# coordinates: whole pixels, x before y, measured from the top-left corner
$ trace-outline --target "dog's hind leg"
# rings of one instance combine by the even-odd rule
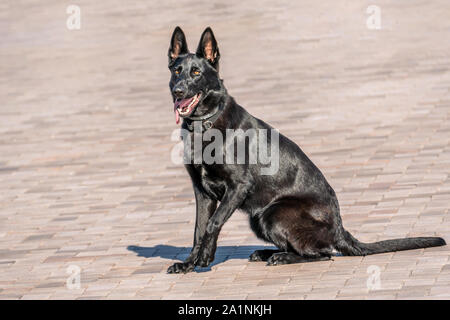
[[[308,262],[330,260],[332,251],[334,238],[333,219],[334,212],[331,207],[310,199],[291,198],[278,201],[265,210],[259,218],[259,231],[261,236],[265,239],[275,244],[280,250],[277,252],[265,250],[257,252],[250,257],[256,259],[259,257],[264,258],[268,265],[275,265]]]
[[[267,265],[271,265],[270,266],[286,264],[299,263],[311,262],[320,261],[326,261],[331,259],[331,256],[304,257],[292,252],[278,252],[269,257],[267,261]]]
[[[280,250],[268,249],[265,249],[261,250],[256,250],[250,255],[249,260],[250,261],[266,261],[273,255],[280,252]]]

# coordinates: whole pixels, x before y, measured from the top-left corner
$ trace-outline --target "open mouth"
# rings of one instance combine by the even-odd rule
[[[180,117],[186,117],[192,114],[200,99],[201,93],[198,93],[192,97],[183,99],[176,99],[174,105],[174,109],[176,121],[177,125],[179,123]]]

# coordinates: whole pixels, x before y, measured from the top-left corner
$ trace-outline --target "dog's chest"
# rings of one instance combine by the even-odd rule
[[[226,185],[222,178],[215,171],[215,170],[208,166],[200,165],[195,165],[195,169],[199,174],[201,184],[206,193],[217,200],[221,200],[225,192]]]

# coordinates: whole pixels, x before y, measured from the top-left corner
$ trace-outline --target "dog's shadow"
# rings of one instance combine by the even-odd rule
[[[167,259],[184,261],[188,256],[192,248],[190,247],[179,247],[168,245],[157,245],[152,247],[128,246],[127,249],[136,253],[137,253],[137,256],[146,258],[159,257]],[[218,246],[216,252],[215,259],[211,265],[205,268],[196,267],[195,272],[203,272],[210,271],[212,267],[225,261],[233,259],[248,259],[251,254],[256,250],[267,249],[277,249],[273,246],[268,246],[255,245],[251,246]]]

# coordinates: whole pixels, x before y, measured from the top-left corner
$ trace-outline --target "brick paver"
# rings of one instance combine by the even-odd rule
[[[337,257],[332,261],[274,267],[245,260],[254,249],[265,245],[250,232],[245,214],[237,212],[223,228],[214,266],[184,275],[166,275],[167,266],[187,255],[192,244],[195,205],[190,181],[182,166],[171,163],[170,152],[177,142],[170,138],[175,127],[168,87],[167,50],[172,29],[178,24],[185,30],[191,50],[195,49],[202,30],[211,24],[219,41],[221,53],[221,73],[231,94],[254,115],[263,119],[297,142],[320,168],[338,193],[345,227],[364,242],[396,237],[438,235],[450,240],[449,213],[450,185],[450,26],[448,1],[335,1],[322,4],[296,0],[281,5],[272,1],[230,1],[226,3],[182,1],[76,1],[81,9],[81,30],[69,31],[66,27],[66,2],[52,1],[3,1],[0,5],[0,226],[0,299],[261,299],[397,299],[450,298],[450,246],[362,257]],[[381,30],[368,30],[366,8],[373,3],[381,8]],[[80,288],[67,289],[68,267],[80,269]],[[367,284],[374,265],[380,276],[380,288],[369,290]]]

